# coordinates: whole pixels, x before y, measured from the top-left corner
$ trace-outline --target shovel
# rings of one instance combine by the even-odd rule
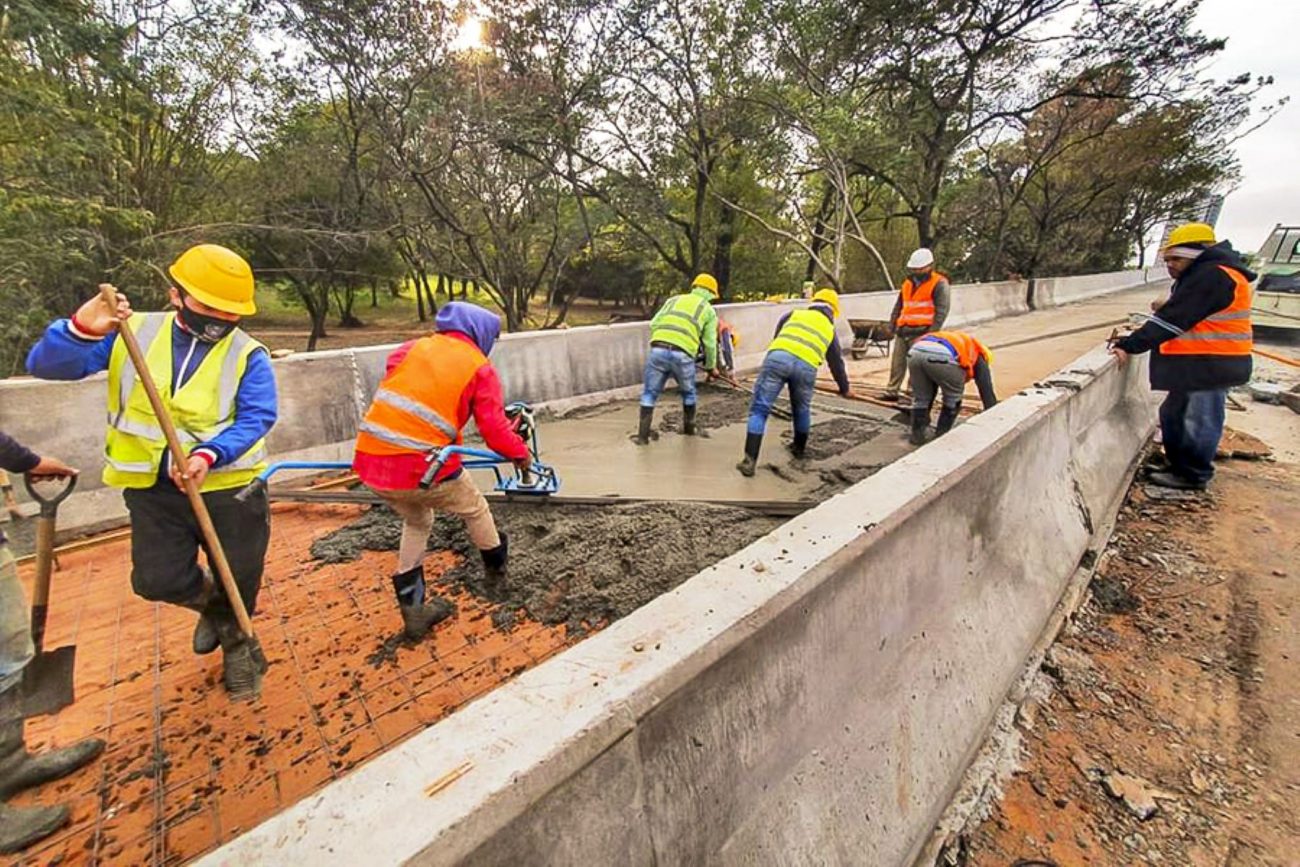
[[[197,484],[193,478],[184,478],[184,488],[205,541],[210,563],[214,568],[241,630],[255,659],[265,659],[220,541]],[[119,322],[118,335],[123,342],[159,424],[164,433],[174,467],[184,467],[189,460],[181,444],[174,423],[153,379],[145,358],[134,333]],[[233,700],[252,700],[260,695],[261,679],[259,675],[250,689],[230,694]],[[115,287],[109,284],[99,284],[100,292],[111,310],[117,307],[117,295]]]
[[[58,505],[72,493],[77,478],[69,475],[62,490],[52,497],[43,496],[30,476],[24,476],[27,492],[41,507],[37,518],[35,550],[36,571],[31,612],[31,625],[35,656],[24,669],[21,695],[26,717],[56,713],[74,701],[74,670],[76,645],[63,646],[50,651],[43,650],[54,561],[54,545]]]

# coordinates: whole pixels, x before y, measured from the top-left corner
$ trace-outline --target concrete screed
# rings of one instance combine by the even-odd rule
[[[566,494],[711,499],[819,499],[869,475],[910,451],[902,427],[888,422],[889,410],[818,395],[810,461],[795,464],[782,447],[790,422],[771,418],[757,479],[745,479],[732,469],[741,449],[748,395],[705,389],[700,417],[709,436],[688,438],[680,436],[680,404],[671,390],[661,400],[656,424],[661,439],[647,448],[635,446],[627,437],[635,425],[635,401],[616,402],[546,420],[542,430],[544,458],[559,467]],[[498,508],[501,523],[528,542],[515,545],[516,574],[538,576],[524,582],[504,605],[483,609],[498,630],[510,630],[517,609],[527,622],[563,623],[575,634],[608,624],[772,529],[780,522],[726,506],[631,504],[610,509],[546,508],[547,521],[539,522],[534,506]],[[1086,341],[1093,345],[1125,311],[1143,308],[1152,293],[1148,291],[1093,302],[1085,308],[1045,312],[970,329],[995,346],[1038,333],[1092,326],[1083,333],[1062,338],[1063,343]],[[347,559],[359,549],[385,550],[395,545],[396,522],[377,511],[330,540],[316,539],[327,558]],[[1053,344],[1038,344],[1018,353],[1015,347],[998,356],[995,368],[1002,397],[1051,370]],[[448,567],[443,585],[461,583],[474,593],[477,561],[471,558]],[[604,558],[617,563],[605,573],[597,567],[587,582],[563,574],[563,564],[582,560],[597,564]],[[883,367],[877,360],[849,364],[854,381],[883,382]],[[458,528],[441,521],[434,542],[457,550],[467,546]],[[701,535],[682,531],[693,522],[709,531],[704,544],[692,544],[680,559],[665,558],[659,551],[681,553],[683,541]],[[633,551],[642,552],[646,570],[631,569]]]

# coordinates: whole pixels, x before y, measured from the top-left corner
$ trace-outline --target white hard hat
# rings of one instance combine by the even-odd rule
[[[910,256],[906,264],[907,269],[920,269],[932,266],[934,262],[934,257],[932,251],[927,248],[917,248]]]

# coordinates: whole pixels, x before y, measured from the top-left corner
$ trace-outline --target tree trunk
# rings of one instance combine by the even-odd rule
[[[371,305],[372,309],[378,307],[377,292],[377,280],[372,280],[370,284],[371,296]]]
[[[721,301],[730,301],[732,297],[730,290],[730,279],[732,260],[732,250],[734,242],[736,213],[734,209],[724,202],[719,210],[719,224],[716,235],[716,243],[713,267],[713,274],[718,281]]]

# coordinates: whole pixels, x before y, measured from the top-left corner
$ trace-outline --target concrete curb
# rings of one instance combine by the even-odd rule
[[[1099,350],[1070,365],[1049,387],[1029,389],[810,511],[575,647],[542,664],[206,857],[200,864],[299,863],[730,863],[764,861],[902,864],[920,852],[1103,521],[1119,500],[1129,464],[1154,425],[1141,363],[1120,370]],[[456,781],[431,792],[452,771]]]

